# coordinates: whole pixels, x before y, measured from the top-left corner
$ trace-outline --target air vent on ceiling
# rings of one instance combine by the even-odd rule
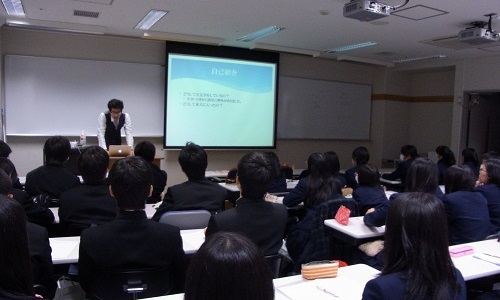
[[[99,16],[99,12],[84,11],[80,10],[74,10],[74,14],[72,15],[77,16],[93,18],[98,18]]]

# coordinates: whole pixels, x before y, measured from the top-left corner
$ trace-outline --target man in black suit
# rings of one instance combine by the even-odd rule
[[[82,230],[93,225],[101,225],[115,219],[118,212],[116,200],[109,193],[108,185],[105,179],[109,164],[109,157],[107,151],[98,146],[91,146],[84,150],[82,154],[78,157],[77,165],[84,181],[84,184],[69,190],[61,194],[59,212],[60,224],[65,234],[69,236],[76,236],[80,235]]]
[[[129,157],[118,161],[113,165],[109,174],[110,193],[117,201],[119,212],[116,219],[108,223],[98,226],[89,228],[82,231],[79,253],[79,280],[82,287],[88,294],[92,295],[92,285],[97,283],[93,282],[93,278],[99,271],[112,270],[138,270],[170,267],[173,280],[174,292],[182,289],[185,272],[185,258],[180,231],[177,227],[148,220],[144,210],[146,201],[152,191],[152,174],[148,163],[140,157]]]
[[[184,173],[188,176],[188,181],[168,188],[165,198],[152,219],[158,221],[165,212],[173,210],[188,210],[203,209],[207,210],[213,214],[224,210],[224,202],[227,197],[227,193],[226,189],[215,183],[210,181],[205,177],[205,173],[208,162],[207,154],[202,147],[193,143],[187,143],[185,147],[180,152],[178,160]]]
[[[270,255],[277,254],[283,243],[283,237],[287,220],[287,210],[284,205],[265,201],[264,197],[270,185],[277,175],[276,170],[269,158],[269,156],[261,152],[250,152],[239,161],[237,168],[238,173],[236,178],[236,182],[240,189],[242,197],[236,201],[236,207],[212,216],[210,219],[206,232],[207,237],[216,232],[221,231],[227,231],[240,233],[250,238],[262,251],[266,255]]]

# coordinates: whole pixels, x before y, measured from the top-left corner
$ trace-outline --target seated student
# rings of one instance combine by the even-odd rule
[[[451,166],[456,164],[456,160],[454,154],[449,147],[441,145],[443,146],[437,146],[436,151],[438,160],[437,165],[438,163],[439,175],[439,184],[442,185],[444,184],[444,176],[447,169]]]
[[[491,234],[495,233],[500,232],[500,159],[487,159],[481,166],[479,174],[479,178],[477,183],[476,190],[483,195],[486,199],[488,204],[488,208],[490,221],[493,227]]]
[[[133,156],[118,160],[112,167],[109,173],[110,193],[116,199],[120,210],[116,219],[100,226],[91,227],[82,231],[80,242],[78,267],[79,271],[79,281],[82,287],[88,294],[92,295],[92,280],[99,271],[112,270],[136,270],[171,267],[174,284],[174,291],[180,291],[183,287],[185,272],[185,258],[180,231],[177,227],[148,220],[144,210],[146,201],[152,191],[152,172],[147,162],[141,158]]]
[[[9,145],[3,141],[1,139],[0,141],[0,158],[4,158],[8,159],[10,154],[12,153],[12,151]],[[19,179],[16,173],[16,178],[12,180],[13,187],[17,189],[23,189],[23,187],[20,182]]]
[[[369,281],[364,288],[362,300],[388,299],[414,299],[453,300],[466,299],[466,292],[464,279],[461,273],[453,265],[448,251],[446,215],[440,200],[428,193],[406,193],[395,199],[389,210],[386,227],[384,251],[384,265],[380,276]]]
[[[26,190],[30,196],[45,195],[53,199],[59,199],[62,192],[80,185],[80,181],[78,177],[63,167],[63,162],[67,160],[71,149],[69,141],[65,137],[59,136],[55,136],[47,139],[44,145],[45,165],[39,167],[27,173],[26,180]]]
[[[53,270],[50,245],[47,231],[44,227],[28,222],[25,225],[28,238],[28,245],[31,263],[32,274],[34,283],[43,286],[46,292],[45,296],[51,298],[54,296],[56,288],[56,283],[53,277]],[[17,202],[12,197],[11,191],[12,185],[10,177],[2,170],[0,170],[0,201],[10,201]]]
[[[448,218],[449,230],[449,240],[452,245],[478,241],[487,237],[491,232],[492,226],[490,222],[487,201],[481,193],[477,192],[475,188],[474,175],[468,166],[461,166],[455,165],[448,168],[445,175],[445,194],[443,201]]]
[[[271,151],[269,151],[265,153],[269,156],[270,160],[275,168],[276,168],[276,172],[277,176],[276,177],[271,184],[267,192],[270,193],[278,193],[287,192],[287,186],[285,173],[283,171],[278,157],[277,154]]]
[[[408,170],[414,159],[418,156],[416,147],[412,145],[405,145],[401,147],[400,162],[395,170],[391,173],[382,175],[382,178],[388,180],[396,180],[400,179],[404,186],[406,179],[406,175]]]
[[[359,185],[353,192],[352,196],[356,201],[358,205],[359,214],[364,215],[368,209],[376,207],[381,204],[388,200],[385,194],[384,190],[381,186],[379,181],[380,175],[378,169],[374,166],[370,164],[359,165],[357,170]]]
[[[29,255],[28,240],[26,225],[26,217],[22,208],[17,202],[6,199],[3,195],[0,198],[0,269],[2,273],[0,277],[0,299],[28,299],[32,300],[37,299],[34,295],[32,274]]]
[[[236,178],[236,182],[241,192],[241,198],[237,200],[236,207],[220,213],[211,216],[206,232],[207,238],[216,232],[223,231],[236,232],[245,235],[257,245],[265,255],[270,255],[277,254],[283,243],[283,237],[287,220],[287,211],[286,207],[280,204],[265,201],[264,197],[271,183],[276,176],[276,170],[270,161],[269,156],[262,152],[250,152],[241,158],[237,167],[238,173]]]
[[[52,212],[49,208],[34,203],[25,191],[14,186],[14,183],[12,188],[11,193],[14,199],[21,204],[27,216],[29,222],[30,222],[46,227],[54,222],[54,216]],[[10,177],[12,182],[18,181],[17,172],[15,167],[13,163],[7,158],[0,157],[0,169],[4,170]]]
[[[161,195],[165,188],[167,180],[167,173],[163,170],[160,169],[160,167],[153,163],[156,151],[155,146],[151,143],[147,141],[144,141],[137,144],[134,149],[134,155],[141,157],[147,161],[152,169],[153,175],[153,191],[151,197],[148,198],[148,203],[156,203],[161,201]]]
[[[59,211],[60,225],[67,236],[79,236],[82,230],[93,225],[100,225],[106,223],[115,219],[118,212],[118,208],[115,198],[111,197],[106,179],[109,163],[109,157],[107,151],[98,146],[89,146],[78,158],[77,163],[78,169],[82,176],[84,184],[69,190],[61,194]]]
[[[433,194],[440,199],[442,199],[443,195],[438,185],[438,176],[439,176],[437,164],[427,158],[416,158],[409,168],[405,184],[405,192],[420,192]],[[383,226],[385,223],[389,206],[392,204],[393,200],[405,193],[397,193],[390,196],[388,201],[384,202],[378,206],[367,211],[363,219],[365,224],[369,226]]]
[[[346,181],[344,176],[340,175],[340,165],[339,158],[336,152],[334,151],[328,151],[324,153],[324,154],[328,170],[329,170],[331,175],[341,188],[342,188],[346,185]]]
[[[352,188],[353,190],[357,188],[358,184],[357,175],[359,167],[368,163],[370,156],[368,151],[366,147],[361,146],[354,149],[352,153],[352,163],[354,166],[349,169],[345,171],[346,186]]]
[[[232,232],[218,232],[208,238],[193,257],[187,271],[184,300],[191,300],[233,299],[246,300],[274,300],[273,276],[265,259],[258,247],[245,236]]]
[[[207,210],[213,214],[220,212],[224,209],[225,201],[227,193],[226,189],[206,178],[205,174],[208,162],[207,154],[203,148],[193,143],[189,142],[179,153],[178,161],[183,171],[189,179],[186,182],[172,186],[168,188],[164,199],[152,219],[158,221],[165,212],[173,210],[193,210],[202,209]]]
[[[462,158],[463,164],[469,166],[473,172],[475,176],[475,178],[478,178],[479,174],[480,162],[477,154],[474,148],[466,148],[462,150]]]

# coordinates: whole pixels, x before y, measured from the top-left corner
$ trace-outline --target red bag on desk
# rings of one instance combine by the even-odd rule
[[[350,215],[351,211],[346,207],[342,205],[343,206],[340,206],[335,216],[335,220],[341,224],[344,225],[348,225]]]

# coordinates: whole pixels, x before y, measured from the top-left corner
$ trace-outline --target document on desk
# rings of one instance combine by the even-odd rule
[[[79,240],[73,241],[62,241],[58,240],[60,241],[51,241],[52,255],[52,257],[53,261],[62,260],[68,258],[70,255],[75,249],[75,248],[79,247]]]
[[[278,290],[290,299],[295,300],[312,299],[316,300],[349,299],[361,299],[362,294],[366,282],[363,281],[359,282],[346,277],[339,276],[335,278],[319,279],[304,282],[287,286],[279,287]]]

